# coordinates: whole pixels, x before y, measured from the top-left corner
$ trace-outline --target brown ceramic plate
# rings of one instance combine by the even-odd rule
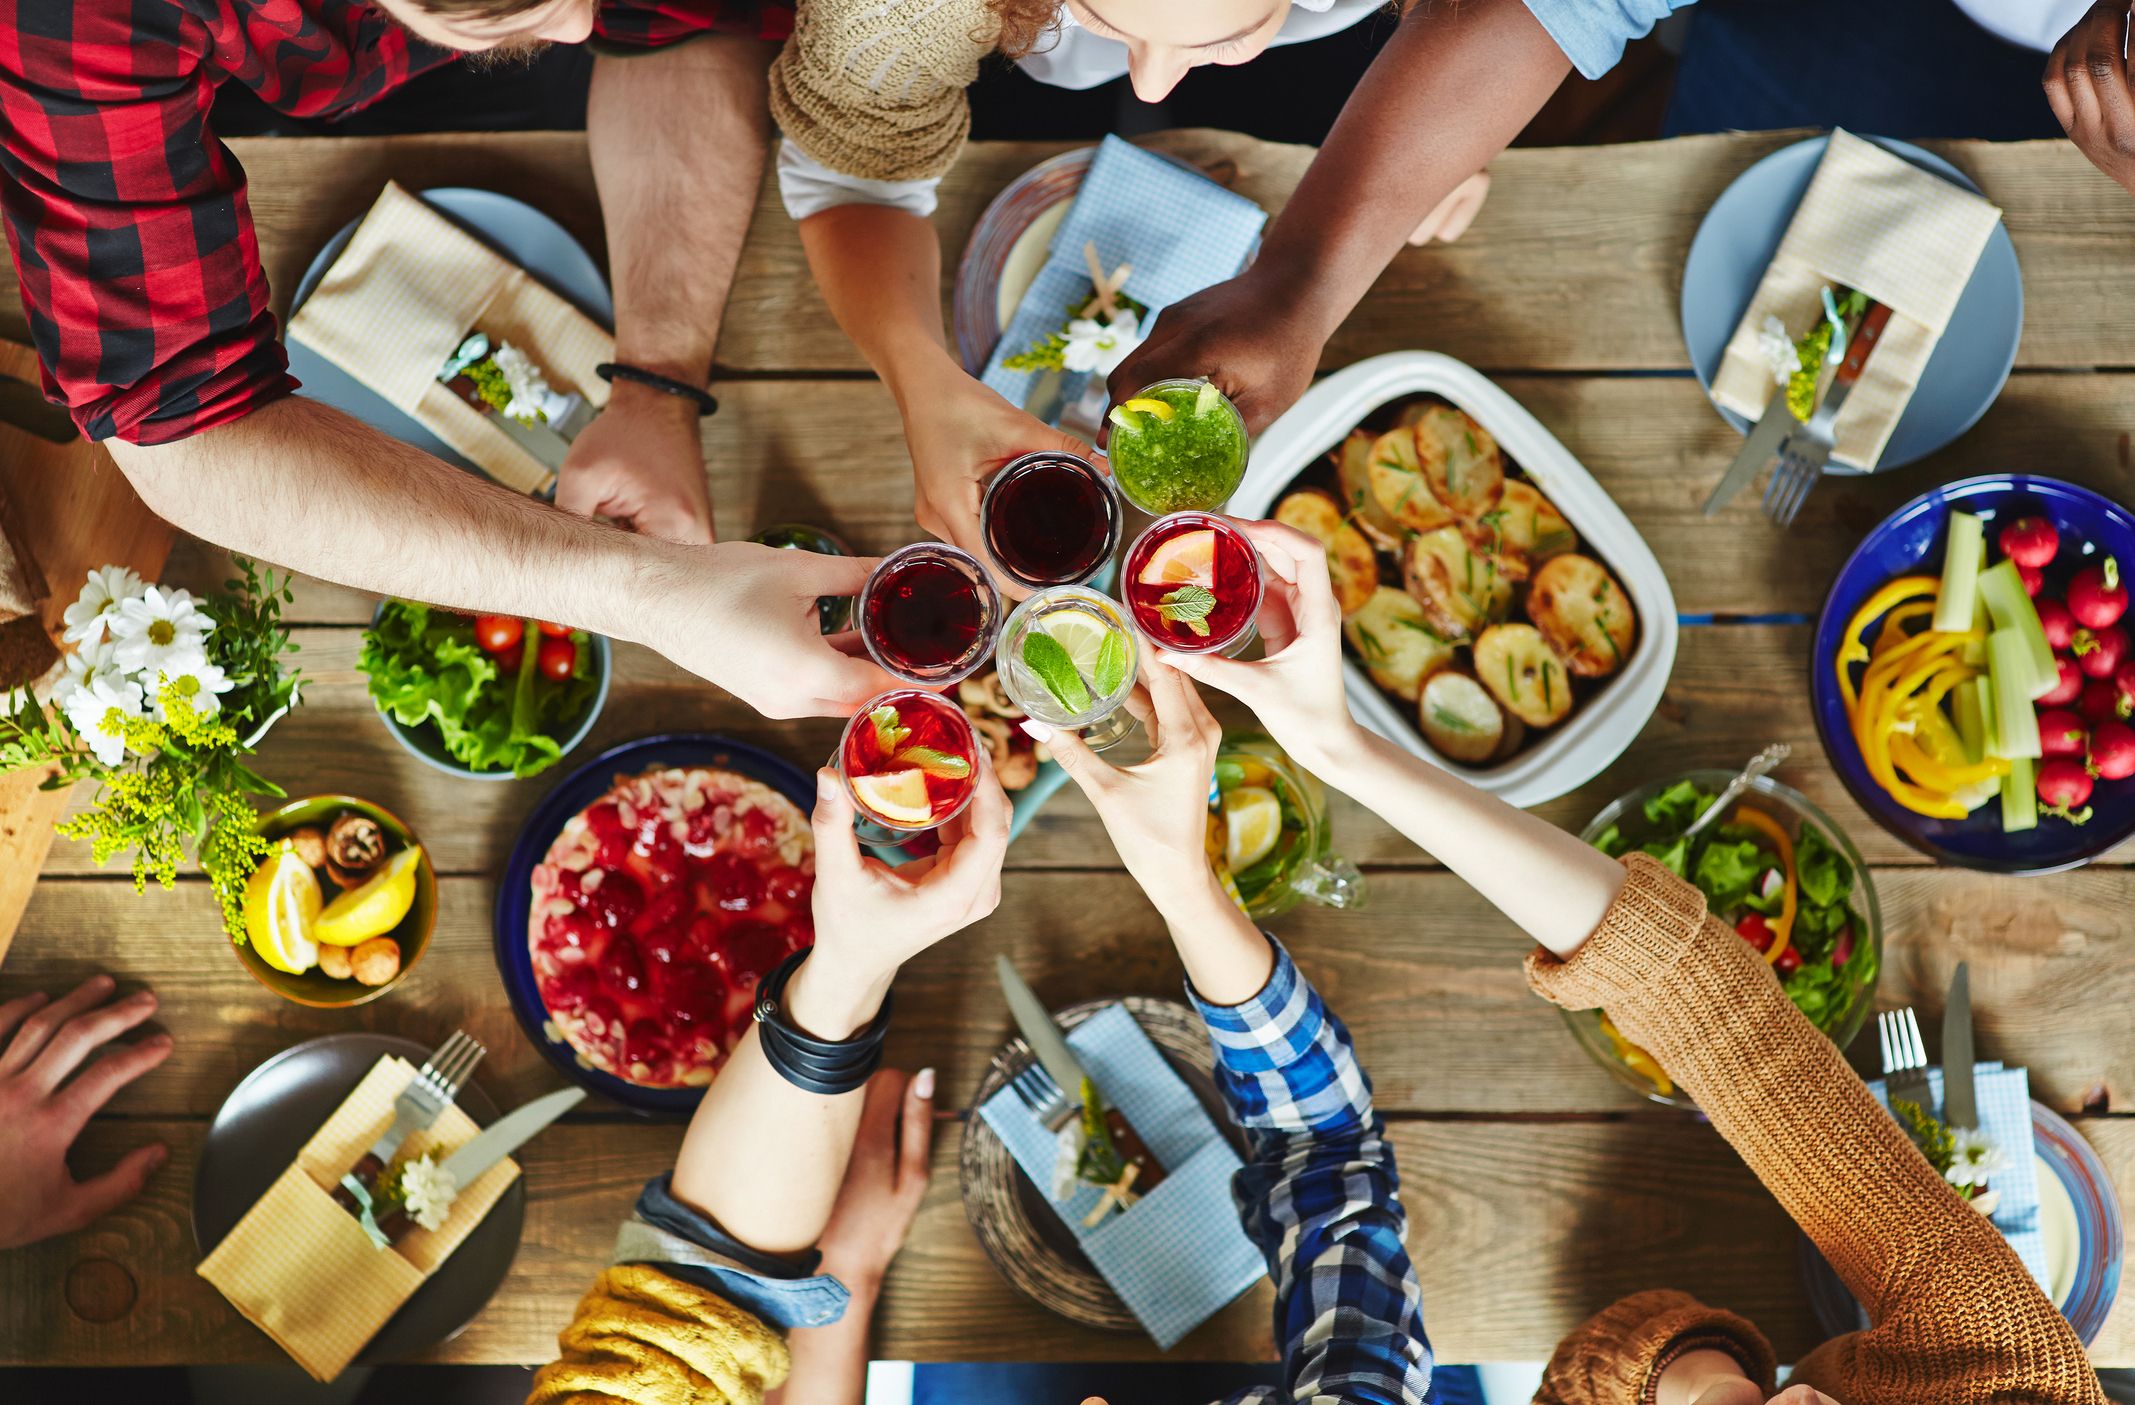
[[[1003,1277],[1032,1300],[1072,1321],[1101,1330],[1131,1333],[1144,1329],[1084,1254],[1042,1189],[1031,1182],[996,1133],[975,1111],[1032,1062],[1033,1054],[1020,1036],[995,1053],[973,1099],[960,1148],[960,1186],[967,1217],[984,1251]],[[1216,1125],[1243,1155],[1243,1136],[1230,1117],[1213,1080],[1214,1056],[1202,1019],[1184,1003],[1143,997],[1077,1003],[1054,1012],[1055,1021],[1066,1031],[1115,1003],[1125,1007],[1208,1111]]]
[[[206,1133],[193,1192],[192,1229],[202,1258],[214,1249],[295,1158],[304,1145],[383,1055],[397,1055],[420,1067],[432,1051],[407,1039],[370,1033],[345,1033],[313,1039],[273,1056],[249,1073],[225,1100]],[[524,1176],[511,1185],[480,1225],[382,1328],[355,1360],[360,1366],[405,1360],[457,1335],[479,1313],[501,1285],[519,1246],[525,1210]],[[497,1117],[496,1104],[471,1081],[462,1087],[456,1103],[480,1126]]]

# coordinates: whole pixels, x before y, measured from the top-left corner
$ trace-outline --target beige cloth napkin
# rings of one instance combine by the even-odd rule
[[[287,336],[320,354],[421,424],[495,480],[526,493],[542,493],[554,484],[551,470],[435,379],[437,373],[469,332],[477,330],[525,350],[556,391],[579,393],[596,409],[605,404],[607,389],[593,367],[613,358],[613,337],[590,318],[398,184],[389,182],[344,249],[290,323]]]
[[[1773,371],[1758,343],[1767,315],[1777,315],[1792,341],[1812,329],[1823,317],[1819,290],[1827,284],[1855,288],[1893,309],[1890,321],[1836,419],[1834,460],[1858,469],[1872,468],[1880,457],[2002,212],[1992,203],[1841,129],[1834,131],[1818,168],[1755,295],[1727,347],[1711,393],[1718,404],[1757,421],[1775,390]]]
[[[393,1121],[393,1100],[417,1073],[406,1060],[383,1056],[280,1176],[198,1268],[198,1272],[318,1381],[332,1380],[482,1220],[519,1174],[517,1163],[507,1157],[460,1191],[445,1222],[436,1232],[414,1227],[396,1246],[379,1250],[329,1192]],[[411,1135],[403,1146],[402,1158],[455,1148],[475,1135],[478,1127],[456,1106],[450,1106],[429,1131]]]

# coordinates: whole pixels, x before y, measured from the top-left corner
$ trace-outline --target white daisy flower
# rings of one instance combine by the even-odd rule
[[[127,567],[109,565],[90,570],[80,596],[64,610],[64,641],[92,646],[103,640],[122,603],[140,596],[146,588],[139,574]]]
[[[148,586],[140,597],[123,601],[108,626],[116,644],[116,659],[121,669],[153,678],[160,672],[181,669],[197,657],[204,658],[204,639],[214,629],[214,622],[184,589]]]
[[[1088,318],[1072,318],[1066,326],[1062,362],[1064,370],[1108,375],[1142,343],[1137,315],[1129,308],[1121,307],[1107,324]]]
[[[204,716],[213,716],[220,711],[220,696],[235,685],[220,666],[209,661],[202,655],[168,665],[160,672],[152,697],[153,715],[157,721],[167,721],[166,702],[172,695],[186,699],[195,713]]]
[[[2003,1168],[2005,1158],[2000,1148],[1980,1130],[1968,1128],[1951,1128],[1952,1163],[1945,1175],[1947,1182],[1958,1188],[1985,1185],[1992,1175]]]
[[[125,761],[126,747],[119,720],[143,715],[143,692],[138,682],[110,673],[85,674],[85,681],[67,680],[54,695],[70,723],[102,764],[116,767]]]
[[[1778,316],[1767,314],[1758,335],[1758,350],[1771,370],[1776,386],[1785,386],[1793,374],[1800,369],[1800,358],[1793,339],[1788,335],[1785,325]]]
[[[450,1211],[459,1189],[456,1178],[426,1154],[406,1164],[403,1168],[401,1179],[405,1205],[410,1218],[425,1229],[435,1231],[441,1227]]]

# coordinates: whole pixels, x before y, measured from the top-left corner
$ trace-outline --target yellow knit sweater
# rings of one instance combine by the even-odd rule
[[[607,1268],[578,1306],[572,1322],[559,1336],[560,1357],[537,1372],[527,1405],[758,1405],[767,1390],[784,1382],[791,1362],[784,1339],[753,1315],[717,1296],[649,1266],[625,1264]]]
[[[1832,1046],[1795,1008],[1755,950],[1707,912],[1701,893],[1643,855],[1632,855],[1628,884],[1593,937],[1568,961],[1538,951],[1528,959],[1529,980],[1542,995],[1568,1008],[1604,1008],[1621,1032],[1653,1053],[1819,1248],[1869,1314],[1873,1328],[1829,1341],[1804,1357],[1793,1377],[1848,1405],[1950,1405],[2021,1400],[2034,1405],[2103,1405],[2104,1397],[2077,1337],[1999,1233],[1944,1183]],[[1726,1348],[1769,1387],[1774,1357],[1763,1337],[1744,1319],[1703,1307],[1681,1293],[1657,1292],[1627,1297],[1589,1321],[1559,1346],[1537,1399],[1543,1405],[1633,1405],[1650,1400],[1659,1368],[1693,1346]]]

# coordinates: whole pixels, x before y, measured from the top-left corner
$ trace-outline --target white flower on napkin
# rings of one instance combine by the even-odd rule
[[[1115,311],[1108,324],[1091,318],[1073,318],[1066,324],[1062,357],[1062,369],[1074,372],[1092,372],[1109,376],[1142,342],[1137,313],[1123,305]]]
[[[1065,1202],[1073,1197],[1082,1182],[1077,1171],[1087,1138],[1080,1117],[1070,1120],[1057,1134],[1055,1160],[1051,1178],[1051,1197],[1056,1202]]]
[[[503,375],[510,393],[510,399],[500,412],[508,417],[528,425],[547,423],[550,418],[550,410],[561,398],[548,384],[542,372],[522,350],[508,343],[499,343],[491,358],[498,371]]]
[[[63,615],[65,630],[63,637],[66,642],[92,646],[103,640],[124,601],[140,597],[147,587],[137,572],[124,566],[108,565],[90,571],[76,601],[66,607]]]
[[[434,1231],[440,1228],[449,1214],[459,1188],[455,1177],[426,1154],[406,1164],[402,1172],[401,1185],[408,1216],[424,1229]]]
[[[1781,319],[1775,315],[1768,314],[1764,319],[1758,337],[1758,350],[1771,370],[1776,386],[1784,387],[1796,371],[1800,369],[1800,358],[1794,343]]]
[[[1952,1127],[1950,1131],[1951,1143],[1951,1164],[1945,1175],[1947,1182],[1960,1189],[1985,1185],[1993,1173],[2003,1169],[2005,1160],[2000,1148],[1983,1132],[1977,1129]]]

